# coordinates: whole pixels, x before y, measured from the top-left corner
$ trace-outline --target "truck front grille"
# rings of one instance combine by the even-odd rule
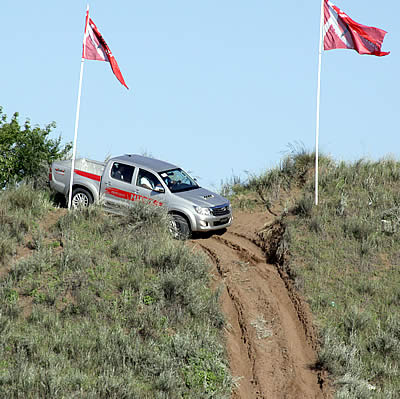
[[[226,205],[228,204],[220,206],[211,208],[211,211],[214,216],[221,216],[226,215],[230,213],[229,205]]]

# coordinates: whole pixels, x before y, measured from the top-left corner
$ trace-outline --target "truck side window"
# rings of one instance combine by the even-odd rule
[[[131,183],[134,170],[134,167],[130,165],[123,164],[118,162],[114,162],[114,163],[111,170],[111,177],[115,179],[129,183]]]
[[[140,169],[138,174],[137,181],[137,186],[138,186],[152,190],[156,187],[163,187],[161,183],[157,177],[151,173],[145,170],[141,169]]]

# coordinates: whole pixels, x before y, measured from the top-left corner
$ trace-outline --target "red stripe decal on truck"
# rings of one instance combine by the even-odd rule
[[[75,168],[74,172],[79,175],[96,181],[100,181],[101,180],[101,176],[86,172],[76,169]]]
[[[137,194],[121,190],[116,188],[109,187],[105,190],[107,194],[123,199],[125,199],[131,201],[142,201],[147,202],[153,204],[157,206],[161,206],[164,204],[163,203],[153,199]]]

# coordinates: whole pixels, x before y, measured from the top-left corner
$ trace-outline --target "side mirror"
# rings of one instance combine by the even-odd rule
[[[163,187],[155,186],[157,187],[154,187],[153,191],[160,193],[165,193],[165,191]]]

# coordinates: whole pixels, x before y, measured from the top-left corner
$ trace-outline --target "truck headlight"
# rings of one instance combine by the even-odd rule
[[[204,216],[207,216],[212,214],[210,209],[209,208],[205,208],[197,206],[194,207],[197,213]]]

